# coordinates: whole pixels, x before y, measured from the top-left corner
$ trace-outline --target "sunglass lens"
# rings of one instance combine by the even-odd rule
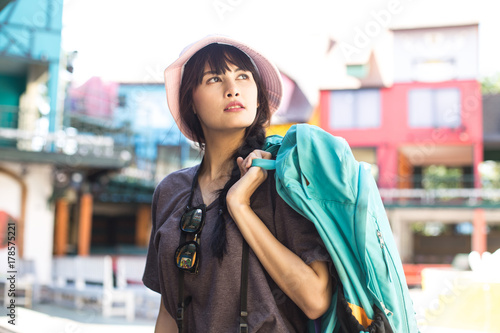
[[[177,249],[176,256],[176,262],[178,267],[182,269],[188,270],[192,270],[196,268],[197,262],[197,247],[195,243],[190,243],[184,245]]]
[[[202,221],[203,213],[202,209],[199,208],[188,211],[182,216],[181,223],[181,227],[183,231],[193,233],[198,232]]]

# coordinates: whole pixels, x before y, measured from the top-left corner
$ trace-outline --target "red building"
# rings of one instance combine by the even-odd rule
[[[456,80],[436,83],[414,82],[396,83],[390,88],[362,88],[354,90],[321,91],[321,123],[324,129],[335,135],[346,138],[356,154],[361,149],[373,151],[372,156],[378,167],[378,183],[381,188],[413,188],[411,177],[414,173],[414,168],[429,165],[441,165],[462,167],[473,170],[475,187],[479,187],[478,165],[483,161],[482,128],[482,107],[479,82],[473,80],[463,81]],[[353,105],[358,103],[353,101],[364,97],[373,100],[367,111],[360,111],[360,117],[356,121],[342,120],[347,124],[343,126],[336,126],[336,119],[345,115],[336,115],[335,104],[347,104],[345,99],[351,99]],[[438,106],[430,106],[439,98],[452,100],[440,111]],[[443,119],[424,119],[425,114],[443,113],[436,116]],[[430,104],[425,109],[411,103]],[[369,120],[362,112],[368,113],[375,119]],[[367,127],[362,124],[371,121],[375,125]],[[373,116],[375,108],[379,114]],[[423,97],[430,101],[422,101]],[[421,99],[417,103],[414,99]]]
[[[483,129],[481,88],[478,79],[478,24],[453,26],[393,29],[369,50],[359,49],[354,60],[344,55],[345,71],[330,82],[324,82],[320,98],[320,123],[323,129],[348,141],[356,158],[372,164],[403,260],[407,262],[450,263],[455,254],[496,249],[500,244],[496,238],[489,242],[485,224],[500,222],[500,213],[491,207],[481,194],[480,164],[483,160]],[[342,45],[332,50],[331,59],[338,60],[343,49]]]

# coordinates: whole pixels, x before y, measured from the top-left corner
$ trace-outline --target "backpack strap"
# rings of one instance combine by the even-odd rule
[[[264,145],[261,149],[272,154],[273,160],[261,159],[256,159],[252,160],[252,166],[257,166],[263,169],[268,170],[272,170],[276,169],[276,162],[274,159],[278,153],[279,149],[281,148],[282,142],[284,138],[279,135],[272,135],[267,137]]]
[[[262,168],[263,169],[268,170],[272,170],[276,169],[276,162],[275,160],[263,159],[253,159],[252,161],[252,165],[250,166],[257,166]]]
[[[281,146],[283,139],[283,137],[279,135],[272,135],[267,137],[264,145],[262,149],[268,152],[269,152],[275,157],[277,153]]]

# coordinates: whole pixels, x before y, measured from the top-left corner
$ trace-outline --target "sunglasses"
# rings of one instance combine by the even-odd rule
[[[200,260],[200,235],[205,222],[206,209],[206,205],[202,204],[202,205],[189,209],[181,216],[180,225],[181,232],[188,234],[194,234],[194,238],[192,241],[188,241],[182,244],[176,249],[175,256],[175,262],[178,268],[193,274],[197,274]]]

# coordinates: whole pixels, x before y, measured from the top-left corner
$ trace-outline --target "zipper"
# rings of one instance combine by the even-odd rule
[[[373,215],[377,229],[377,234],[383,253],[384,260],[386,264],[389,275],[389,279],[393,282],[392,277],[390,270],[389,262],[390,260],[394,268],[394,261],[388,250],[379,227],[378,221]],[[403,300],[403,304],[406,304],[406,298],[404,294],[403,287],[396,268],[395,270],[396,275],[398,275],[397,282],[399,288],[395,288],[395,289],[399,295],[398,296]],[[391,311],[384,306],[386,305],[381,302],[381,304],[384,308],[385,313],[388,315],[394,315]],[[407,320],[404,320],[407,332],[410,332],[409,328],[409,324]],[[404,318],[408,318],[407,310],[406,306],[403,306],[405,315]]]
[[[393,282],[392,275],[390,271],[388,259],[388,255],[385,242],[382,236],[381,230],[377,229],[377,237],[378,235],[380,245],[382,250],[383,256],[386,266],[390,282]]]

